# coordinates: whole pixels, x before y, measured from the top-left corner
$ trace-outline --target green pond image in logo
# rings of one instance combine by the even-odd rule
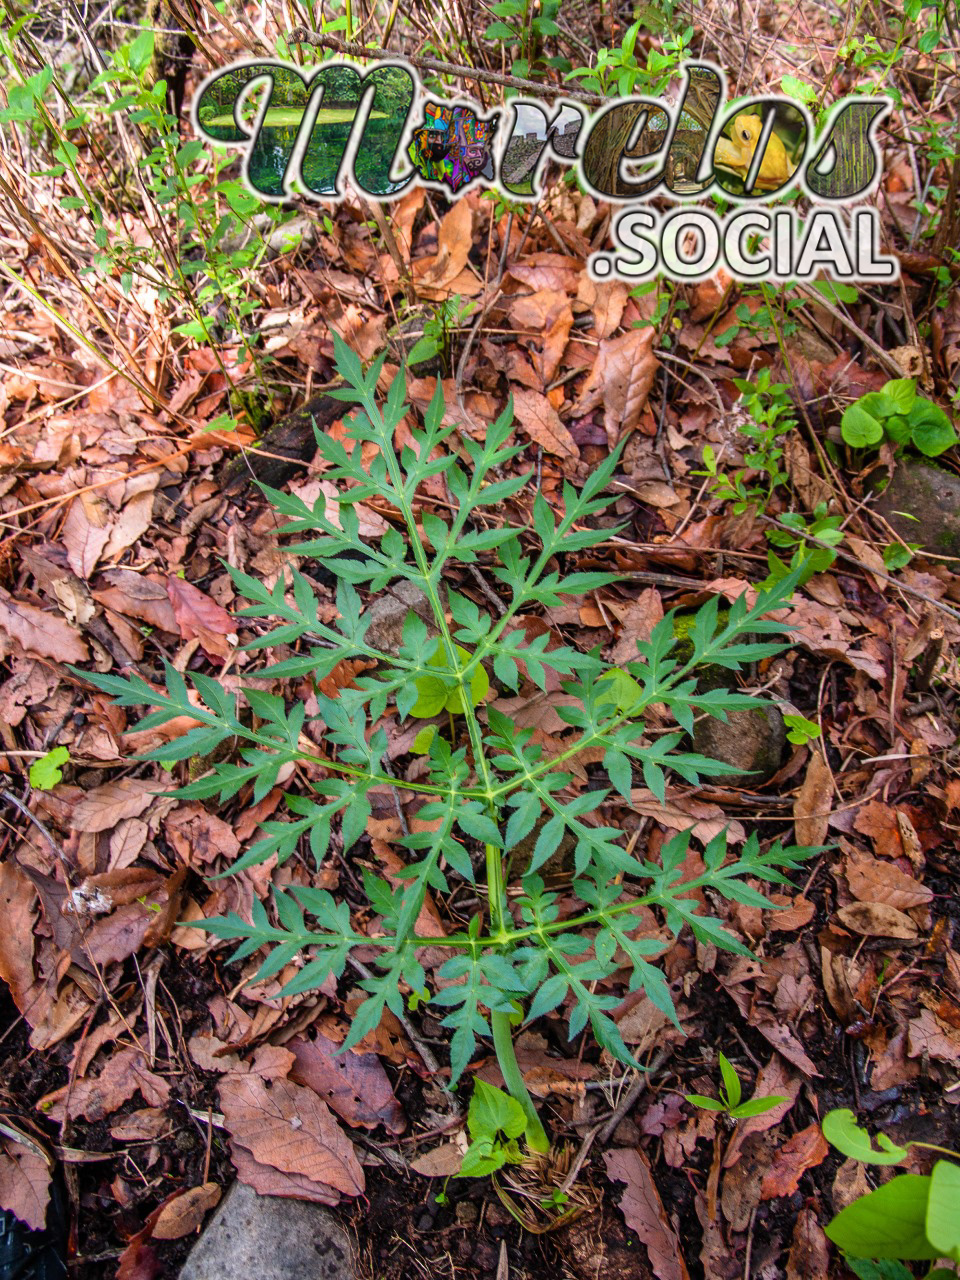
[[[314,194],[327,197],[343,194],[344,156],[355,128],[360,133],[352,170],[358,185],[370,195],[387,196],[405,187],[410,177],[393,181],[391,171],[413,100],[414,82],[408,70],[398,66],[380,66],[364,76],[348,63],[325,64],[314,75],[280,64],[261,62],[237,66],[208,82],[199,99],[196,116],[199,129],[212,140],[247,145],[265,94],[269,102],[258,134],[249,150],[245,175],[253,188],[267,197],[283,198],[286,182],[295,177]],[[297,175],[287,172],[305,114],[312,110],[316,94],[321,98]],[[241,104],[240,113],[246,129],[237,127],[233,108],[245,90],[259,81]],[[366,113],[362,127],[356,121]]]

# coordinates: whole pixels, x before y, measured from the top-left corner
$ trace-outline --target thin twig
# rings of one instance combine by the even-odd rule
[[[547,85],[508,74],[448,62],[423,55],[405,53],[401,56],[417,68],[455,77],[496,84],[544,96],[572,98],[599,105],[606,101],[604,97],[576,87]],[[352,58],[365,59],[397,58],[398,52],[381,48],[348,43],[330,35],[312,32],[301,25],[290,30],[288,41],[323,47]]]

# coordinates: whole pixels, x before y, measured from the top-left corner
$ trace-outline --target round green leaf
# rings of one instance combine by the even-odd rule
[[[897,444],[904,444],[910,439],[911,429],[908,419],[898,413],[884,420],[884,425],[888,438]]]
[[[883,436],[883,427],[876,417],[863,408],[860,401],[846,408],[841,421],[841,433],[845,443],[854,448],[867,448],[879,443]]]
[[[930,401],[919,397],[908,416],[913,444],[920,452],[929,457],[938,456],[957,442],[956,432],[950,420],[944,411]]]
[[[628,711],[640,701],[643,695],[642,689],[637,681],[621,668],[613,667],[602,675],[597,683],[605,686],[609,685],[609,694],[605,687],[604,692],[604,701],[612,700],[619,712]]]
[[[416,718],[429,718],[445,711],[455,714],[464,714],[465,710],[460,689],[455,686],[451,688],[448,680],[426,674],[415,681],[418,697],[409,714]],[[478,665],[471,678],[470,697],[471,705],[476,706],[483,700],[489,689],[489,679],[483,667]],[[437,649],[427,664],[442,670],[447,667],[446,655],[442,649]],[[470,652],[457,644],[456,651],[460,663],[465,664],[470,658]]]

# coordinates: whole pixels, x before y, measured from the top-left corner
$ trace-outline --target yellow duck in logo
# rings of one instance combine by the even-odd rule
[[[759,115],[741,114],[735,118],[732,141],[722,137],[717,140],[714,157],[716,163],[735,172],[746,181],[763,128],[763,121]],[[793,174],[796,167],[789,159],[782,141],[775,132],[771,133],[765,148],[759,172],[755,182],[755,189],[773,191],[786,183]]]

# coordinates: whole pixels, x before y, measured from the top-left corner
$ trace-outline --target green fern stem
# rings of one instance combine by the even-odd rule
[[[549,1151],[550,1142],[526,1085],[516,1057],[513,1041],[510,1013],[490,1009],[490,1019],[495,1050],[507,1091],[523,1108],[527,1123],[525,1133],[526,1141],[531,1150],[543,1154]],[[510,940],[506,930],[506,896],[500,850],[488,843],[485,847],[488,891],[492,932],[498,930],[504,942]]]

